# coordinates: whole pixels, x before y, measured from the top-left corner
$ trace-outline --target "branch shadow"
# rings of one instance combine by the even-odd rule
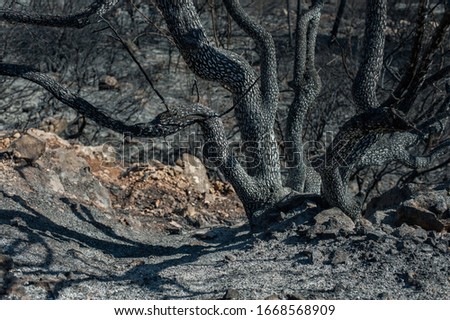
[[[154,245],[137,241],[116,233],[114,229],[97,220],[91,210],[86,206],[77,204],[66,198],[59,199],[70,209],[63,214],[70,214],[78,220],[91,225],[96,231],[94,236],[92,233],[86,234],[71,228],[70,224],[59,224],[28,204],[26,200],[17,195],[10,195],[0,189],[0,195],[13,201],[21,206],[23,210],[0,209],[0,225],[8,225],[14,227],[22,234],[26,235],[26,239],[17,239],[3,249],[4,253],[14,257],[22,254],[22,243],[26,242],[32,245],[40,245],[46,252],[38,264],[36,261],[22,262],[22,266],[29,267],[33,270],[39,269],[39,275],[55,276],[69,272],[63,269],[56,271],[51,267],[54,261],[55,251],[48,242],[49,238],[65,243],[75,242],[82,248],[89,248],[97,250],[112,257],[118,261],[129,259],[156,257],[165,257],[158,263],[146,263],[136,266],[132,266],[121,274],[113,274],[113,272],[103,272],[100,276],[94,272],[78,274],[71,278],[62,279],[56,282],[48,292],[46,299],[58,299],[62,290],[71,286],[88,281],[134,283],[164,298],[164,288],[168,285],[180,287],[184,292],[194,297],[200,293],[191,291],[186,288],[175,279],[162,278],[159,273],[167,268],[195,262],[203,255],[220,251],[243,250],[252,244],[253,238],[244,232],[249,227],[245,225],[232,230],[226,227],[213,229],[217,233],[226,233],[226,241],[221,243],[219,238],[214,238],[203,240],[207,245],[200,245],[185,243],[162,245]],[[92,263],[86,257],[76,257],[86,264]],[[28,275],[32,276],[35,271],[29,271]],[[95,235],[103,235],[101,240]]]

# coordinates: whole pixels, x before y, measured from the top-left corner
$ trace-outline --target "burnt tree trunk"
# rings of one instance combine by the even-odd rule
[[[283,181],[279,152],[274,129],[279,97],[276,50],[271,34],[248,15],[237,0],[222,0],[229,15],[256,44],[260,60],[260,72],[256,71],[245,59],[233,52],[215,47],[207,36],[192,0],[155,0],[177,47],[190,69],[201,78],[219,83],[232,94],[235,105],[234,112],[240,131],[245,154],[250,161],[243,164],[236,159],[229,146],[221,117],[213,108],[198,104],[170,107],[147,124],[126,124],[101,112],[97,108],[59,84],[47,75],[27,66],[0,63],[0,75],[24,78],[40,85],[65,104],[105,127],[136,136],[157,137],[172,134],[189,125],[199,124],[205,136],[204,156],[218,167],[235,189],[243,203],[249,219],[255,226],[268,223],[272,209],[288,209],[309,198],[324,198],[330,205],[338,207],[354,219],[361,214],[361,202],[348,189],[349,178],[352,172],[371,165],[381,165],[390,161],[397,161],[413,168],[429,166],[434,159],[448,152],[449,143],[443,143],[424,156],[414,156],[408,152],[408,147],[425,139],[427,134],[442,130],[439,121],[448,117],[450,99],[446,99],[435,118],[417,123],[408,120],[408,110],[421,90],[431,83],[446,76],[450,70],[445,68],[433,75],[428,75],[436,52],[448,33],[450,22],[450,8],[446,7],[442,18],[427,41],[424,30],[427,1],[420,1],[414,46],[405,74],[390,97],[383,102],[378,101],[378,82],[383,65],[384,43],[387,12],[386,0],[367,0],[365,23],[364,51],[353,86],[352,92],[357,114],[344,123],[323,156],[310,164],[305,156],[302,136],[305,118],[321,91],[321,81],[315,65],[316,40],[323,0],[314,0],[309,10],[301,10],[298,0],[293,79],[289,83],[295,94],[289,109],[285,133],[288,156],[289,175]],[[118,2],[97,0],[77,14],[66,16],[36,15],[0,10],[0,20],[56,27],[80,28],[99,19]]]

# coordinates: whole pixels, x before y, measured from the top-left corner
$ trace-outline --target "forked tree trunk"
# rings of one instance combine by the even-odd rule
[[[377,86],[383,62],[384,46],[384,31],[386,24],[386,0],[367,0],[367,6],[364,51],[352,91],[358,113],[343,125],[323,157],[310,164],[305,157],[302,136],[305,116],[316,100],[321,90],[321,81],[315,66],[316,36],[324,0],[314,0],[309,10],[301,11],[299,2],[296,28],[294,72],[290,85],[296,94],[289,109],[286,131],[290,172],[285,182],[282,178],[279,154],[274,128],[279,96],[275,47],[271,35],[244,11],[238,0],[222,0],[229,14],[256,44],[261,63],[259,74],[241,57],[235,53],[214,47],[207,37],[192,0],[154,0],[162,13],[172,36],[182,56],[191,70],[198,76],[209,81],[217,82],[232,93],[235,106],[234,110],[241,135],[244,154],[251,160],[242,165],[230,150],[220,115],[211,108],[198,104],[171,107],[149,123],[128,125],[101,112],[97,108],[59,84],[47,75],[25,66],[0,63],[0,75],[24,78],[39,84],[61,101],[103,126],[136,136],[157,137],[172,134],[189,125],[198,124],[203,129],[205,141],[204,156],[218,167],[233,186],[242,201],[250,221],[256,225],[267,223],[272,209],[286,210],[306,199],[322,197],[331,205],[338,207],[355,219],[360,215],[361,203],[347,190],[351,171],[371,165],[380,165],[389,161],[398,161],[410,167],[425,167],[437,157],[448,152],[449,142],[438,146],[427,156],[418,157],[410,154],[407,148],[438,128],[441,120],[447,118],[450,99],[446,99],[435,119],[429,119],[419,124],[410,124],[405,115],[420,91],[429,83],[445,76],[446,72],[439,72],[427,78],[435,53],[443,42],[450,25],[450,8],[447,8],[427,44],[425,34],[426,0],[420,0],[418,25],[410,61],[404,76],[390,98],[382,103],[378,102]],[[0,10],[0,20],[57,27],[80,28],[94,21],[118,2],[111,0],[97,0],[78,13],[66,16],[36,15]],[[391,143],[385,136],[394,133]]]

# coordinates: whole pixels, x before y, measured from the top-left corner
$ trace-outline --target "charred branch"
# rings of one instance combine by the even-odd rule
[[[197,105],[184,108],[174,108],[159,115],[152,122],[146,123],[129,125],[119,120],[113,118],[102,112],[99,108],[94,106],[82,98],[78,96],[46,74],[38,71],[28,66],[0,63],[0,75],[14,77],[19,77],[28,80],[37,84],[49,92],[58,100],[100,125],[120,133],[137,137],[160,137],[169,135],[179,131],[183,128],[211,116],[215,115],[213,112],[207,113]]]
[[[65,16],[41,14],[30,14],[23,12],[11,11],[0,9],[0,20],[6,21],[12,23],[20,23],[52,27],[83,28],[93,22],[92,17],[95,16],[101,16],[111,10],[118,2],[118,0],[97,0],[77,13]]]
[[[420,91],[429,84],[444,77],[449,72],[448,68],[444,68],[428,78],[427,76],[433,64],[433,59],[445,38],[450,26],[450,9],[447,7],[428,44],[422,44],[423,40],[423,31],[421,25],[423,18],[419,19],[419,25],[417,32],[415,44],[407,71],[395,91],[387,101],[382,105],[389,107],[393,107],[399,109],[406,114],[414,103]],[[426,13],[420,12],[421,16]],[[420,50],[423,46],[421,55]]]
[[[287,185],[291,188],[299,192],[320,192],[320,181],[317,175],[312,168],[307,167],[303,147],[304,142],[302,137],[305,117],[308,111],[320,92],[321,88],[321,84],[319,76],[315,67],[315,52],[318,23],[320,19],[320,13],[323,6],[323,1],[315,1],[311,9],[300,16],[301,9],[297,7],[298,15],[296,26],[296,35],[294,69],[294,79],[290,84],[293,88],[295,92],[294,99],[289,109],[288,120],[286,126],[286,143],[291,150],[291,156],[288,162],[289,169],[289,176],[287,180]]]
[[[268,111],[270,116],[274,118],[277,108],[279,91],[278,87],[277,70],[277,63],[275,47],[271,34],[259,24],[254,21],[244,10],[240,4],[239,0],[224,0],[224,4],[228,12],[233,19],[239,26],[243,30],[254,40],[257,45],[261,61],[261,91],[263,107]]]
[[[334,21],[332,30],[330,36],[329,44],[331,45],[334,41],[336,41],[340,25],[344,12],[344,11],[346,4],[346,0],[341,0],[339,4],[339,5],[335,20]]]

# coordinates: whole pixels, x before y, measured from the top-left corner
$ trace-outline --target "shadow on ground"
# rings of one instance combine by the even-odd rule
[[[107,287],[107,283],[119,283],[136,286],[157,296],[169,298],[163,294],[167,286],[178,287],[187,294],[195,296],[206,292],[194,292],[177,282],[176,278],[161,277],[160,273],[166,269],[186,264],[194,263],[203,255],[234,250],[244,250],[252,243],[253,239],[246,230],[246,224],[237,228],[219,227],[210,230],[210,235],[204,233],[202,241],[196,239],[192,234],[176,235],[169,235],[148,230],[127,230],[113,218],[105,219],[98,210],[82,204],[77,204],[67,198],[60,198],[58,202],[52,201],[45,211],[38,208],[45,206],[34,198],[27,199],[0,191],[1,200],[9,209],[0,209],[0,228],[3,240],[3,253],[13,258],[15,271],[19,271],[10,282],[10,288],[6,292],[5,299],[9,295],[16,298],[34,298],[57,299],[65,289],[85,283],[91,286]],[[44,287],[46,292],[45,296],[36,293],[40,290],[28,290],[30,286]]]

